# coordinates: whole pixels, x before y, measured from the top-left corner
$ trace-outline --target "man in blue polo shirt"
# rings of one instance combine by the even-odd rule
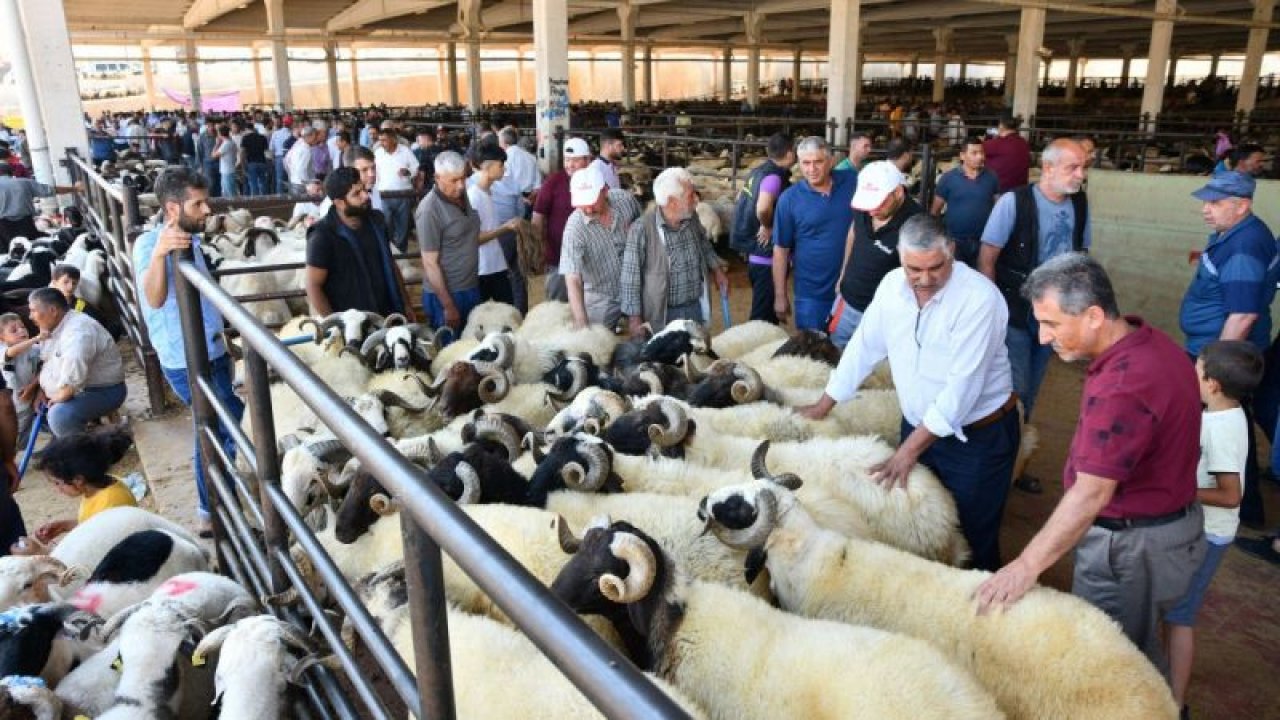
[[[778,201],[774,221],[773,240],[774,311],[780,324],[784,324],[790,311],[787,287],[788,262],[794,254],[795,284],[795,324],[797,329],[824,329],[836,294],[836,282],[840,274],[846,239],[852,218],[851,202],[856,186],[856,175],[849,171],[833,171],[833,159],[828,144],[821,137],[811,136],[800,141],[797,151],[803,179],[782,193]]]
[[[933,216],[941,216],[945,205],[944,225],[948,234],[956,242],[956,259],[976,269],[981,237],[996,200],[999,182],[994,172],[985,168],[985,154],[981,138],[972,137],[965,140],[959,159],[960,164],[943,174],[938,182],[930,211]]]
[[[1280,274],[1280,265],[1275,237],[1264,222],[1251,212],[1255,180],[1246,173],[1227,171],[1216,175],[1192,196],[1203,202],[1202,216],[1212,231],[1200,258],[1196,272],[1183,298],[1179,319],[1186,341],[1187,352],[1194,357],[1213,340],[1247,340],[1265,352],[1270,343],[1271,321],[1269,310]],[[1250,432],[1250,444],[1240,516],[1242,522],[1260,523],[1265,519],[1257,481],[1256,449]],[[1244,405],[1252,426],[1252,402]]]

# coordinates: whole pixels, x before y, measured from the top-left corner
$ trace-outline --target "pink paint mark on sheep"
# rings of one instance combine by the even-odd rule
[[[82,610],[97,614],[103,603],[104,598],[101,592],[94,590],[82,589],[74,594],[69,602],[74,606]]]
[[[159,593],[172,597],[178,597],[189,593],[197,588],[198,584],[188,580],[172,579],[167,581],[158,588]]]

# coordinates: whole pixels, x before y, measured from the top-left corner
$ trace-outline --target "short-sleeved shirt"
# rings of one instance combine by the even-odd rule
[[[414,214],[416,230],[422,252],[433,251],[439,252],[439,261],[450,293],[476,288],[478,282],[478,255],[477,238],[480,231],[480,216],[463,195],[461,204],[451,202],[434,189],[419,202]]]
[[[145,297],[140,297],[139,305],[152,344],[163,367],[169,369],[186,369],[185,349],[175,290],[173,267],[166,257],[166,297],[160,308],[152,308]],[[220,358],[226,351],[222,341],[223,318],[207,297],[201,295],[201,303],[208,357],[211,361]],[[155,228],[137,237],[133,251],[133,263],[139,288],[143,285],[143,277],[152,260],[152,254],[162,228]],[[200,236],[194,235],[192,247],[194,264],[208,275],[203,254],[199,249],[201,242]]]
[[[620,180],[615,166],[603,157],[599,156],[593,160],[592,165],[599,169],[608,187],[612,189],[621,189]]]
[[[1075,224],[1075,211],[1070,196],[1065,196],[1061,202],[1053,202],[1044,196],[1037,185],[1031,189],[1038,213],[1038,223],[1037,266],[1052,258],[1073,251],[1072,241]],[[1006,193],[999,198],[991,212],[981,235],[982,243],[1002,248],[1007,244],[1014,230],[1016,221],[1016,193]],[[1087,217],[1083,238],[1083,248],[1091,247],[1091,220]]]
[[[232,138],[221,138],[218,147],[220,151],[219,162],[219,170],[222,175],[230,175],[234,174],[236,168],[239,148]]]
[[[543,183],[536,197],[533,210],[545,218],[544,258],[548,266],[559,266],[562,239],[566,223],[574,211],[571,200],[570,185],[570,176],[562,170],[549,176]]]
[[[39,344],[34,345],[25,352],[10,358],[4,357],[9,347],[6,343],[0,343],[0,359],[3,363],[3,370],[0,375],[3,379],[4,386],[18,391],[30,384],[38,375],[40,352]],[[21,400],[16,391],[13,395],[13,404],[16,411],[21,412],[29,408],[30,404]]]
[[[845,243],[853,215],[850,204],[856,187],[856,172],[836,171],[832,173],[832,187],[829,195],[816,191],[805,181],[797,182],[781,194],[775,210],[773,239],[776,246],[790,250],[794,269],[794,289],[796,297],[829,302],[835,300],[836,284],[844,255]]]
[[[912,198],[908,196],[891,219],[878,229],[874,229],[872,219],[868,212],[854,211],[852,225],[854,233],[854,243],[844,270],[843,281],[839,289],[842,297],[849,306],[860,312],[866,310],[886,274],[899,267],[898,240],[902,225],[910,218],[923,212],[923,208]]]
[[[93,497],[82,498],[79,508],[77,522],[83,523],[95,515],[107,509],[118,507],[133,507],[137,505],[136,499],[128,487],[117,478],[111,485],[98,491]]]
[[[489,232],[499,227],[500,223],[497,218],[492,194],[473,184],[469,184],[467,188],[468,200],[475,209],[480,219],[480,233]],[[488,275],[507,271],[506,259],[498,239],[495,238],[478,246],[478,275]]]
[[[50,186],[42,184],[30,179],[11,177],[0,177],[0,219],[11,220],[18,220],[33,216],[35,212],[35,200],[39,197],[46,197],[53,194],[53,190]]]
[[[1263,351],[1269,346],[1271,325],[1270,308],[1280,274],[1280,260],[1275,239],[1265,222],[1252,214],[1225,232],[1211,235],[1201,256],[1194,276],[1183,298],[1179,315],[1180,326],[1187,339],[1187,351],[1197,356],[1204,346],[1219,337],[1228,315],[1235,313],[1258,315],[1247,339]]]
[[[391,294],[399,288],[388,288],[383,251],[378,245],[388,243],[385,231],[379,236],[378,227],[385,228],[385,221],[381,213],[373,211],[365,219],[359,231],[349,229],[337,218],[337,209],[331,209],[323,219],[312,226],[307,235],[306,265],[328,271],[321,290],[330,304],[332,313],[355,309],[386,315],[396,310]]]
[[[640,215],[639,205],[631,194],[624,190],[610,190],[607,197],[611,210],[610,225],[606,226],[595,220],[587,218],[581,211],[575,210],[566,223],[559,266],[561,275],[579,274],[582,278],[585,292],[612,298],[619,298],[623,255],[630,226]]]
[[[1029,183],[1030,155],[1030,147],[1027,141],[1017,132],[987,140],[983,144],[986,167],[995,173],[999,181],[999,192],[1003,193]]]
[[[394,151],[389,153],[380,145],[374,150],[377,180],[376,186],[379,191],[384,193],[399,190],[412,190],[412,180],[419,168],[418,159],[410,149],[403,145],[398,145]],[[407,169],[409,173],[407,177],[400,174],[400,169]]]
[[[1197,484],[1199,488],[1214,488],[1219,487],[1214,473],[1235,473],[1239,476],[1242,494],[1244,489],[1249,425],[1244,411],[1240,406],[1229,410],[1217,411],[1205,411],[1202,415],[1199,463],[1197,469]],[[1205,533],[1223,538],[1234,538],[1239,524],[1239,507],[1227,508],[1204,505]]]
[[[944,225],[949,235],[958,240],[979,240],[995,202],[995,197],[998,192],[998,180],[994,173],[984,167],[975,178],[969,178],[962,167],[956,167],[946,173],[939,179],[936,189],[936,195],[946,201]]]
[[[1140,317],[1125,317],[1133,330],[1089,363],[1082,393],[1079,418],[1063,472],[1064,488],[1074,486],[1077,473],[1086,473],[1116,481],[1115,494],[1098,516],[1108,518],[1154,517],[1178,511],[1195,500],[1201,421],[1201,402],[1194,367],[1186,353],[1164,333],[1146,324]]]
[[[269,142],[266,137],[256,131],[245,134],[240,143],[240,148],[244,155],[244,163],[266,163]]]

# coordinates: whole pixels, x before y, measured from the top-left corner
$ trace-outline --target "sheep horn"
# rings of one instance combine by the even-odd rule
[[[752,368],[741,363],[733,363],[733,374],[736,379],[731,388],[731,395],[736,403],[743,404],[758,401],[763,395],[764,384],[761,377],[757,371]]]
[[[310,652],[313,650],[310,638],[293,625],[282,621],[277,621],[276,623],[280,636],[281,642],[287,647],[300,652]]]
[[[574,461],[569,461],[562,466],[559,473],[567,488],[575,490],[582,489],[585,483],[584,477],[586,473],[581,463]]]
[[[569,387],[563,390],[557,390],[548,394],[560,400],[571,400],[587,386],[587,368],[585,362],[579,357],[569,357],[567,361],[567,369],[572,379]]]
[[[679,359],[679,363],[683,366],[687,378],[690,383],[695,383],[701,380],[705,377],[705,373],[698,370],[695,366],[693,360],[695,353],[687,353]]]
[[[382,329],[408,325],[407,317],[400,313],[390,313],[384,320],[381,325]]]
[[[438,395],[443,384],[447,376],[443,372],[440,378],[431,384],[426,383],[422,378],[415,374],[407,373],[401,378],[404,380],[413,380],[418,386],[420,391],[427,397],[434,397]]]
[[[290,670],[287,677],[289,683],[295,685],[301,685],[304,673],[313,666],[320,665],[333,669],[341,666],[335,655],[328,655],[322,656],[314,654],[310,654],[297,661]]]
[[[297,588],[291,587],[279,593],[263,595],[260,599],[260,603],[265,607],[272,607],[289,606],[295,604],[300,598],[299,592]]]
[[[382,343],[387,333],[387,328],[382,328],[368,335],[360,346],[360,355],[366,359],[369,353],[376,347]]]
[[[664,398],[659,401],[659,406],[666,423],[666,427],[655,424],[649,426],[648,433],[651,441],[664,448],[673,446],[683,441],[687,435],[689,422],[685,411],[670,398]]]
[[[315,457],[320,460],[327,463],[336,462],[335,458],[344,454],[351,455],[350,451],[346,449],[342,442],[336,439],[328,439],[326,440],[314,441],[305,445],[306,450]]]
[[[574,535],[568,523],[562,515],[557,515],[555,522],[559,544],[563,552],[571,555],[577,553],[581,546],[582,539]]]
[[[349,354],[356,356],[362,364],[367,364],[367,358],[358,351],[351,347],[344,344],[339,351],[339,357]]]
[[[345,327],[341,313],[332,313],[320,321],[319,329],[326,332],[336,326],[339,327]]]
[[[426,406],[420,406],[414,405],[402,396],[391,390],[383,389],[376,392],[374,395],[384,406],[399,408],[417,413],[426,411]]]
[[[202,664],[204,658],[220,649],[224,641],[229,635],[233,629],[232,625],[228,625],[216,629],[203,637],[193,651],[191,659],[194,664]]]
[[[664,393],[665,389],[661,379],[656,372],[651,368],[647,368],[637,372],[636,377],[638,380],[648,386],[650,393],[656,395],[660,395]]]
[[[755,504],[756,519],[750,526],[740,529],[731,529],[717,522],[712,523],[712,531],[722,543],[736,549],[755,549],[763,547],[777,522],[777,498],[772,490],[764,489],[757,496]]]
[[[542,448],[541,440],[533,430],[525,434],[522,442],[522,446],[531,452],[535,462],[540,464],[546,457],[545,453]]]
[[[508,460],[514,462],[520,454],[521,450],[520,441],[515,428],[500,418],[491,416],[487,416],[474,421],[475,436],[477,440],[483,439],[493,441],[502,445],[506,451]]]
[[[482,495],[481,481],[474,467],[466,461],[460,461],[455,468],[455,473],[461,482],[463,491],[457,501],[458,505],[472,505],[477,504],[481,501]]]
[[[514,361],[515,349],[514,339],[508,333],[500,333],[492,336],[497,354],[497,358],[493,361],[495,365],[505,370],[511,368]]]
[[[611,469],[611,460],[603,444],[596,442],[579,442],[576,449],[587,459],[587,468],[585,476],[574,489],[587,492],[593,492],[602,487]]]
[[[370,508],[373,512],[381,517],[386,517],[396,513],[399,509],[398,503],[395,500],[384,493],[376,493],[370,497],[369,504]]]
[[[582,427],[583,432],[599,437],[603,429],[601,419],[596,417],[588,417],[583,420]]]
[[[447,337],[453,337],[455,334],[451,327],[446,325],[436,329],[432,336],[432,340],[436,347],[443,347],[447,344],[443,339]]]
[[[620,604],[628,604],[639,600],[647,595],[655,580],[658,560],[648,545],[637,536],[629,533],[617,533],[610,545],[610,550],[614,556],[628,564],[628,572],[625,579],[612,574],[602,574],[598,581],[599,589],[608,600]]]
[[[571,404],[571,400],[564,400],[560,399],[555,395],[551,393],[547,393],[545,397],[546,403],[550,405],[554,410],[558,412]]]
[[[505,370],[492,372],[484,377],[479,384],[478,393],[482,402],[486,404],[498,403],[508,395],[512,381]]]
[[[754,451],[750,463],[750,467],[753,478],[760,480],[768,480],[794,491],[802,485],[801,479],[793,473],[786,473],[776,476],[767,469],[767,454],[771,444],[770,440],[765,440]]]
[[[384,317],[376,313],[366,311],[364,314],[365,321],[381,328],[385,325],[385,321]]]

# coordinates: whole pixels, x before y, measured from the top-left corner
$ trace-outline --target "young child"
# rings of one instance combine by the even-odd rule
[[[17,446],[19,450],[25,447],[34,416],[33,403],[38,387],[37,383],[40,354],[36,345],[47,337],[42,334],[31,338],[22,319],[15,313],[0,314],[0,354],[3,360],[3,376],[6,385],[11,391],[18,422],[17,433]]]
[[[136,500],[127,486],[106,471],[121,460],[132,444],[132,439],[127,429],[115,428],[91,433],[78,433],[56,438],[47,445],[40,455],[37,467],[49,476],[58,492],[69,497],[81,497],[78,518],[52,521],[35,530],[34,539],[42,544],[46,544],[101,511],[118,506],[136,506]]]
[[[1244,480],[1249,428],[1241,401],[1252,393],[1262,379],[1264,358],[1258,349],[1247,341],[1215,341],[1203,349],[1196,363],[1201,398],[1205,406],[1202,417],[1200,462],[1197,471],[1198,490],[1197,498],[1204,507],[1205,532],[1208,548],[1204,561],[1193,577],[1185,595],[1164,618],[1167,627],[1173,697],[1183,709],[1183,717],[1189,716],[1185,703],[1191,673],[1194,648],[1194,624],[1211,580],[1236,533]]]
[[[68,264],[58,264],[52,269],[50,287],[60,290],[67,299],[71,309],[83,312],[87,309],[87,304],[83,299],[75,296],[81,279],[81,272],[76,266]]]

